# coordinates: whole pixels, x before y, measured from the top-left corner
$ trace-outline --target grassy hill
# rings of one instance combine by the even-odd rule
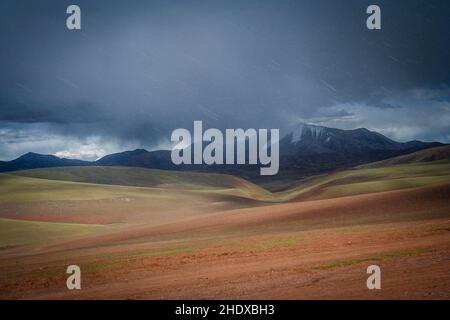
[[[441,160],[432,162],[421,162],[381,167],[358,168],[310,178],[283,192],[270,192],[248,181],[228,175],[203,173],[177,172],[138,168],[116,167],[74,167],[25,170],[7,174],[0,174],[0,210],[1,228],[9,231],[0,240],[0,246],[8,246],[29,243],[25,236],[29,229],[31,234],[45,234],[48,226],[48,241],[59,238],[68,229],[68,236],[82,236],[98,229],[84,226],[112,225],[127,226],[141,224],[152,226],[181,220],[212,213],[243,208],[257,207],[280,202],[308,201],[427,186],[445,185],[450,183],[450,162]],[[76,224],[81,228],[75,229],[72,224]],[[39,223],[30,225],[25,221]]]
[[[41,179],[51,181],[57,181],[76,182],[86,184],[99,184],[107,186],[122,186],[150,188],[155,192],[165,190],[170,190],[175,193],[184,192],[201,192],[221,194],[246,198],[254,200],[269,201],[272,199],[271,193],[257,185],[241,178],[224,174],[210,173],[183,172],[132,167],[68,167],[25,170],[8,173],[11,176],[16,176]],[[94,186],[86,186],[83,188],[97,188]],[[32,182],[35,183],[44,183],[42,182]]]
[[[449,220],[450,162],[442,159],[437,161],[357,168],[309,178],[282,192],[269,192],[250,182],[228,175],[166,171],[123,167],[73,167],[29,170],[0,175],[0,297],[16,294],[46,293],[48,288],[61,291],[62,297],[68,293],[61,285],[67,264],[78,263],[89,281],[82,291],[100,298],[107,298],[101,285],[112,283],[116,295],[108,298],[146,296],[158,298],[175,297],[184,289],[183,297],[192,297],[192,290],[198,290],[199,299],[211,288],[216,292],[230,287],[230,283],[238,283],[237,292],[268,292],[259,285],[277,277],[272,284],[274,292],[280,292],[280,284],[293,284],[290,298],[300,298],[295,295],[303,285],[312,281],[303,277],[317,276],[315,283],[322,283],[324,272],[334,272],[330,276],[360,274],[368,262],[412,266],[411,259],[430,253],[444,263],[431,271],[448,275],[448,265],[444,264],[449,251]],[[241,283],[254,283],[255,289],[242,291]],[[424,270],[430,270],[429,255],[424,258]],[[327,292],[328,283],[319,292]],[[429,272],[419,271],[432,279]],[[167,288],[173,281],[173,288],[166,292]]]
[[[258,186],[239,178],[225,175],[166,171],[139,168],[109,167],[71,167],[28,170],[5,174],[0,174],[0,218],[32,221],[87,224],[150,224],[169,223],[176,220],[217,211],[262,205],[267,201],[274,201],[274,196]]]
[[[381,163],[310,178],[297,184],[293,187],[281,192],[270,192],[244,179],[222,174],[166,171],[162,170],[125,167],[77,167],[24,170],[8,174],[0,174],[0,192],[2,196],[0,202],[25,202],[41,200],[93,200],[127,198],[131,199],[140,198],[156,202],[173,201],[197,198],[199,202],[203,198],[207,204],[225,199],[229,201],[243,204],[247,201],[254,201],[250,205],[255,205],[255,202],[277,202],[320,199],[409,188],[450,183],[450,162],[445,160],[431,162],[415,162],[407,164],[380,166]],[[434,148],[436,152],[420,151],[414,158],[411,154],[410,159],[417,159],[427,152],[428,156],[449,148],[445,147]]]
[[[89,183],[113,185],[131,186],[161,188],[188,189],[190,190],[213,189],[248,188],[256,190],[260,188],[240,178],[228,175],[211,173],[182,172],[132,167],[107,167],[99,166],[97,167],[73,167],[55,168],[24,170],[10,173],[10,174],[33,178]]]
[[[29,221],[24,221],[12,219],[4,219],[0,218],[0,230],[3,230],[0,234],[0,249],[12,246],[35,244],[41,244],[49,242],[65,240],[73,238],[82,237],[96,234],[97,235],[103,232],[113,230],[113,227],[101,225],[93,225],[62,223],[56,223]]]
[[[389,166],[385,167],[359,168],[334,173],[309,179],[286,191],[279,193],[279,196],[287,200],[313,200],[331,198],[354,195],[403,189],[444,184],[450,183],[450,162],[446,161],[435,161],[437,162],[415,163]]]
[[[433,162],[435,161],[450,162],[450,145],[443,146],[427,149],[415,152],[405,155],[399,156],[385,160],[359,166],[358,168],[373,168],[404,164],[426,162]]]

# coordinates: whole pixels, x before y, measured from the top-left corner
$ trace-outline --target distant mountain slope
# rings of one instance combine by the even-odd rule
[[[305,124],[299,124],[296,129],[283,137],[280,141],[280,168],[278,178],[296,179],[300,177],[334,170],[348,168],[367,163],[375,162],[425,149],[443,145],[436,142],[429,143],[417,141],[402,143],[392,140],[378,133],[363,128],[352,130],[345,130]],[[39,168],[77,166],[121,166],[183,171],[198,171],[223,173],[235,175],[250,179],[271,179],[275,177],[260,177],[259,165],[187,165],[175,166],[171,160],[171,152],[167,150],[148,151],[144,149],[137,149],[132,151],[128,151],[107,155],[100,159],[92,162],[59,158],[54,156],[29,153],[9,162],[0,162],[0,172]]]
[[[342,168],[346,168],[360,164],[377,161],[404,154],[432,147],[440,146],[443,144],[435,142],[429,143],[417,141],[412,141],[404,143],[397,142],[386,137],[381,134],[363,128],[351,130],[345,130],[305,124],[300,124],[294,131],[284,137],[280,142],[280,163],[282,168],[290,169],[295,168],[301,171],[308,172],[318,172]]]
[[[414,163],[429,162],[443,160],[450,160],[450,145],[443,146],[437,147],[414,152],[406,155],[399,156],[385,160],[367,164],[359,166],[359,168],[373,168],[404,164]]]
[[[35,153],[29,152],[12,161],[0,161],[0,172],[12,171],[28,169],[39,168],[59,167],[74,166],[84,166],[91,165],[91,162],[79,160],[60,158],[53,155],[43,155]]]
[[[364,128],[360,128],[352,130],[345,130],[314,125],[300,124],[295,130],[283,138],[281,143],[289,147],[285,149],[295,152],[301,151],[302,155],[330,153],[362,153],[370,151],[391,150],[407,150],[439,145],[441,143],[426,143],[418,141],[412,141],[404,143],[397,142],[388,138],[381,134]]]
[[[148,151],[144,149],[137,149],[132,151],[128,151],[107,155],[96,161],[95,160],[95,165],[104,166],[120,166],[139,167],[160,169],[173,170],[177,169],[177,166],[172,163],[171,158],[171,152],[167,150]]]

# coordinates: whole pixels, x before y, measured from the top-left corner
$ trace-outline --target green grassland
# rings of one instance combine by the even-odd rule
[[[191,190],[219,190],[237,188],[252,188],[256,190],[261,189],[241,178],[223,174],[208,173],[182,172],[130,167],[67,167],[63,168],[36,169],[13,172],[11,174],[27,177],[51,180],[101,184],[158,188],[165,188]]]
[[[259,187],[243,179],[227,175],[164,171],[160,170],[136,168],[102,167],[73,167],[69,168],[60,168],[25,170],[7,174],[0,174],[0,203],[11,202],[22,202],[52,200],[92,200],[129,197],[153,198],[158,199],[172,198],[176,195],[187,194],[202,196],[206,194],[215,195],[224,195],[232,197],[262,200],[266,197],[270,198],[270,193]]]
[[[323,199],[354,195],[403,189],[445,184],[450,183],[450,162],[446,161],[438,161],[434,162],[418,163],[397,165],[382,167],[353,169],[334,173],[327,175],[312,178],[288,190],[278,193],[279,199],[290,200],[310,200]]]
[[[41,244],[49,242],[65,240],[71,238],[88,236],[113,229],[113,226],[76,224],[64,223],[53,223],[45,222],[25,221],[10,219],[4,219],[0,218],[0,249],[2,248],[21,245],[34,244]]]
[[[184,201],[193,197],[199,200],[213,196],[216,200],[226,196],[227,201],[245,202],[245,200],[253,200],[265,203],[332,198],[337,197],[450,183],[450,162],[432,162],[397,165],[386,167],[364,168],[343,171],[316,177],[300,183],[289,190],[273,193],[243,179],[227,175],[202,173],[176,172],[137,168],[99,167],[84,167],[39,169],[19,171],[12,174],[0,174],[0,203],[21,203],[39,201],[116,199],[121,198],[139,198],[154,201]],[[254,201],[248,205],[255,205]]]
[[[370,168],[383,167],[404,164],[408,164],[424,162],[435,162],[440,161],[443,163],[450,161],[450,145],[443,145],[445,146],[436,147],[422,150],[408,154],[380,161],[362,165],[357,168]]]
[[[167,189],[177,194],[190,192],[202,195],[208,194],[225,195],[238,198],[244,198],[266,202],[281,202],[293,200],[304,200],[321,199],[426,186],[450,183],[450,161],[441,161],[394,165],[382,167],[362,167],[310,178],[295,185],[290,189],[280,192],[270,192],[255,184],[240,178],[223,174],[183,172],[179,172],[140,168],[120,167],[79,167],[38,169],[19,171],[9,174],[0,174],[0,202],[13,201],[58,200],[67,199],[75,200],[133,196],[150,197],[165,197]]]
[[[56,168],[20,171],[13,174],[0,174],[0,218],[7,218],[0,221],[0,248],[37,243],[48,243],[74,237],[82,237],[103,231],[100,225],[91,222],[85,223],[87,217],[106,217],[104,228],[111,226],[111,222],[120,224],[137,223],[145,223],[150,224],[167,223],[205,212],[253,206],[258,204],[267,192],[263,189],[242,179],[223,175],[169,172],[157,170],[134,168],[102,168],[98,167],[84,168]],[[52,217],[57,217],[59,223],[53,223]],[[35,221],[23,221],[14,219],[26,219]],[[86,182],[72,182],[71,179]]]
[[[358,168],[311,178],[296,185],[291,189],[280,192],[271,192],[241,178],[220,174],[177,172],[137,168],[107,167],[76,167],[26,170],[0,175],[0,217],[9,217],[9,210],[21,207],[23,212],[28,212],[35,206],[40,204],[47,210],[46,202],[59,203],[62,214],[66,213],[67,201],[85,204],[79,210],[85,210],[84,214],[90,214],[86,206],[92,201],[104,201],[98,207],[106,212],[101,214],[119,214],[125,217],[131,216],[131,207],[135,205],[134,210],[149,216],[145,223],[158,223],[174,221],[189,216],[207,208],[208,212],[270,204],[276,202],[304,201],[435,185],[450,183],[450,162],[446,161],[431,162],[395,165],[380,167]],[[0,219],[0,247],[49,242],[74,237],[82,237],[104,230],[109,227],[93,224],[40,222]],[[116,201],[111,206],[106,207],[110,201]]]

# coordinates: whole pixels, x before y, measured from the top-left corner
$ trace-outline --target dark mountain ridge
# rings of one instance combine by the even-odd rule
[[[423,142],[415,140],[403,143],[392,140],[379,133],[363,128],[349,130],[345,130],[305,124],[301,124],[293,131],[280,140],[280,168],[293,169],[306,173],[327,171],[342,168],[348,168],[356,165],[378,161],[424,149],[443,145],[437,142]]]
[[[72,159],[60,158],[56,156],[52,155],[44,155],[30,152],[21,156],[14,160],[10,161],[0,161],[0,172],[21,170],[39,168],[59,167],[72,166],[84,166],[91,165],[92,162],[80,160]]]
[[[403,143],[392,140],[379,133],[363,128],[351,130],[346,130],[306,124],[299,124],[293,131],[283,137],[279,142],[280,152],[280,175],[293,175],[298,176],[307,175],[345,168],[387,159],[425,149],[443,145],[442,143],[413,141]],[[52,155],[44,155],[33,153],[28,153],[12,161],[0,161],[0,172],[39,168],[74,166],[124,166],[171,170],[183,170],[217,172],[232,174],[251,179],[259,176],[259,165],[174,165],[171,160],[171,151],[167,150],[148,151],[144,149],[136,149],[136,150],[117,153],[107,155],[96,161],[87,161],[59,158]]]

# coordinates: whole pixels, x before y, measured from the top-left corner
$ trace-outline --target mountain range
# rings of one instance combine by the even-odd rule
[[[314,125],[300,124],[297,128],[280,140],[280,167],[282,168],[304,172],[310,172],[314,173],[332,170],[340,168],[347,168],[366,163],[374,162],[417,151],[443,145],[438,142],[423,142],[415,140],[403,143],[394,141],[379,133],[363,128],[351,130],[345,130]]]
[[[296,128],[280,140],[280,175],[307,175],[345,168],[387,159],[444,144],[437,142],[431,142],[411,141],[404,143],[394,141],[379,133],[363,128],[351,130],[346,130],[306,124],[299,124]],[[171,161],[171,152],[167,150],[148,151],[144,149],[137,149],[132,151],[128,151],[107,155],[95,161],[88,161],[60,158],[53,155],[45,155],[34,153],[27,153],[12,161],[0,161],[0,172],[39,168],[78,166],[125,166],[172,170],[189,170],[227,173],[242,176],[246,178],[256,178],[259,174],[259,166],[239,165],[186,165],[176,166]]]

